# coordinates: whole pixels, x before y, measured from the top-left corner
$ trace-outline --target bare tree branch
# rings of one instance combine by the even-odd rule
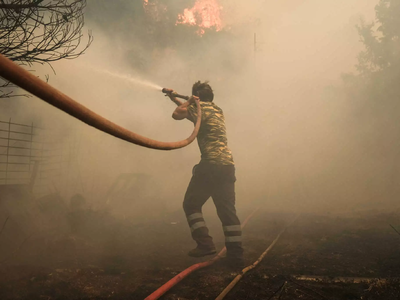
[[[84,24],[84,16],[83,12],[86,5],[86,0],[0,0],[0,53],[12,60],[16,62],[30,66],[34,64],[48,64],[63,59],[73,59],[78,57],[83,54],[90,45],[93,39],[90,30],[88,33],[88,38],[85,45],[81,45],[81,41],[83,37],[82,31]],[[14,93],[3,90],[16,88],[0,80],[0,98],[16,97]]]

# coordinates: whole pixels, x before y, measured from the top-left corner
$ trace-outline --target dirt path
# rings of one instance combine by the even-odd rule
[[[180,213],[166,218],[161,222],[136,225],[119,222],[89,226],[78,235],[66,235],[44,242],[33,238],[18,256],[0,267],[0,299],[142,299],[185,268],[199,261],[186,256],[186,252],[192,247],[186,223]],[[271,299],[295,299],[400,299],[400,236],[388,225],[400,226],[400,214],[366,213],[349,217],[310,215],[302,215],[286,232],[260,265],[243,278],[225,299]],[[218,263],[206,269],[197,271],[167,293],[162,299],[214,299],[237,274]],[[246,260],[250,265],[265,250],[285,224],[292,218],[293,214],[260,212],[248,224],[244,231],[244,240],[246,248]],[[222,230],[216,217],[207,220],[218,248],[223,246]],[[353,277],[372,278],[368,282],[352,283],[327,280],[334,277]],[[34,243],[46,243],[40,248]],[[386,280],[373,280],[373,278],[386,278]]]

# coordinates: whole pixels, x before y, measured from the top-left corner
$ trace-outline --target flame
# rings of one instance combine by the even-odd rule
[[[183,13],[178,15],[178,19],[175,25],[182,24],[186,24],[192,26],[198,26],[199,28],[197,34],[201,36],[205,33],[205,29],[213,28],[217,31],[220,31],[223,27],[220,15],[223,7],[218,4],[217,0],[196,0],[194,6],[190,9],[184,9]]]

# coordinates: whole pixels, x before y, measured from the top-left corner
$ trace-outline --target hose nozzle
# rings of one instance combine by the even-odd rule
[[[162,92],[166,94],[174,92],[173,91],[173,90],[168,88],[162,88]]]
[[[164,88],[163,87],[162,92],[166,94],[166,96],[169,96],[170,95],[177,98],[186,99],[184,100],[189,100],[190,97],[189,96],[181,95],[177,93],[171,89],[168,88]]]

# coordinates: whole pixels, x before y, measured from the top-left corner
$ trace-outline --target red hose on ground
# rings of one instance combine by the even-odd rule
[[[153,300],[158,299],[173,287],[190,274],[196,270],[212,265],[214,263],[222,257],[226,250],[225,246],[215,257],[208,261],[200,263],[195,264],[188,268],[183,271],[171,279],[151,294],[144,300]],[[260,208],[257,208],[248,216],[242,224],[242,229],[258,210]]]

